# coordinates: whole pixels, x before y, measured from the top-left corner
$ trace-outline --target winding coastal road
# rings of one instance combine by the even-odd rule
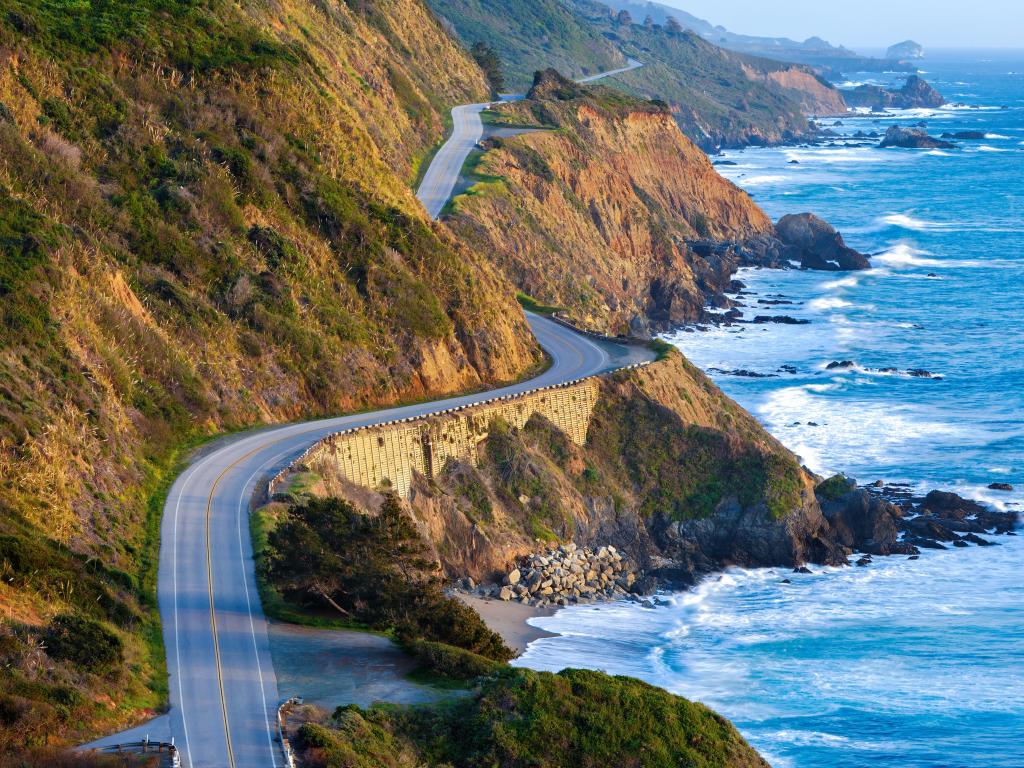
[[[586,337],[543,317],[526,315],[536,339],[552,359],[552,365],[536,378],[488,392],[366,413],[256,430],[219,440],[200,453],[172,486],[164,506],[158,579],[158,598],[169,674],[170,712],[140,727],[85,745],[92,748],[143,740],[175,741],[184,768],[244,768],[285,765],[277,727],[278,689],[270,652],[266,620],[259,603],[249,528],[249,502],[256,487],[315,442],[336,431],[410,417],[581,378],[652,359],[653,353],[645,347],[627,347]],[[483,104],[453,109],[455,132],[432,162],[418,196],[435,219],[450,194],[466,156],[479,137],[472,138]]]
[[[451,196],[456,185],[463,165],[470,152],[481,139],[484,130],[480,113],[494,102],[456,106],[452,111],[453,127],[452,134],[435,155],[421,182],[417,195],[432,218],[438,218]],[[578,83],[588,83],[627,72],[642,66],[641,62],[627,57],[627,66],[578,79]],[[505,97],[504,101],[517,100],[520,95],[510,95]]]

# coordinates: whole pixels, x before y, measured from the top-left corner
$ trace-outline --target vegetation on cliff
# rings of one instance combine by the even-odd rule
[[[572,540],[581,546],[612,544],[642,570],[652,571],[674,562],[670,580],[686,581],[723,564],[792,565],[809,560],[828,560],[830,549],[814,543],[830,534],[813,496],[813,483],[794,456],[674,350],[659,363],[603,378],[584,446],[577,445],[548,420],[535,414],[520,431],[500,422],[492,423],[474,464],[452,461],[436,479],[415,481],[408,505],[449,579],[468,575],[481,582],[499,580],[519,557],[536,551],[543,543]],[[361,490],[357,502],[366,508],[378,503],[373,492]],[[344,494],[344,483],[325,483]]]
[[[625,56],[593,27],[580,19],[560,0],[427,0],[436,13],[454,28],[459,37],[469,46],[483,42],[492,47],[501,59],[508,86],[518,92],[526,91],[536,70],[553,67],[573,77],[584,76],[625,66]]]
[[[564,766],[635,766],[639,768],[675,768],[682,765],[698,768],[761,768],[767,765],[728,721],[705,707],[634,679],[572,668],[556,674],[519,669],[506,669],[483,680],[474,695],[441,705],[414,708],[377,706],[366,710],[353,706],[339,708],[328,722],[305,724],[295,741],[304,765],[326,768],[415,765],[459,768],[498,765],[508,768],[560,768]]]
[[[84,736],[123,724],[161,703],[163,688],[153,578],[161,492],[184,446],[204,435],[248,424],[316,415],[473,387],[516,377],[539,358],[510,287],[487,263],[429,222],[407,186],[421,158],[442,136],[451,104],[484,99],[489,89],[479,68],[418,0],[329,4],[292,0],[271,4],[162,0],[106,1],[0,0],[0,336],[0,532],[5,538],[0,602],[5,606],[2,739],[17,746]],[[102,674],[40,650],[40,639],[62,614],[99,622],[124,644],[124,663]]]
[[[364,626],[393,633],[402,643],[415,644],[423,658],[443,666],[447,657],[435,646],[444,643],[490,659],[504,661],[512,655],[499,636],[487,628],[472,608],[444,594],[436,563],[411,518],[393,495],[387,495],[377,514],[366,514],[340,499],[312,499],[289,508],[268,534],[265,548],[259,554],[259,567],[264,577],[283,597],[297,605],[318,612],[328,611]]]
[[[632,18],[611,14],[607,6],[594,0],[523,2],[451,0],[430,0],[435,10],[451,23],[467,46],[484,40],[498,52],[512,88],[526,90],[534,71],[552,67],[573,78],[623,66],[626,55],[645,64],[606,82],[638,97],[662,99],[670,107],[684,133],[702,147],[775,143],[806,133],[809,128],[804,111],[825,114],[845,111],[841,94],[807,67],[776,62],[722,49],[677,25],[642,24],[643,15]]]
[[[770,144],[792,139],[806,132],[808,125],[801,109],[801,103],[773,82],[749,75],[759,69],[757,60],[716,47],[693,32],[674,34],[663,28],[655,29],[636,24],[625,26],[606,21],[607,33],[628,55],[643,59],[645,66],[618,77],[619,86],[638,96],[661,99],[669,104],[683,132],[700,146],[707,148],[753,144]]]
[[[562,307],[577,324],[603,331],[622,333],[698,319],[706,302],[706,294],[727,286],[733,265],[728,260],[698,255],[687,242],[700,239],[740,241],[772,232],[772,224],[747,194],[719,176],[704,153],[682,135],[664,104],[641,100],[608,88],[580,86],[549,70],[539,74],[526,100],[496,109],[495,121],[549,126],[552,130],[493,140],[475,169],[485,180],[454,201],[448,224],[463,241],[490,255],[518,289],[543,304]]]

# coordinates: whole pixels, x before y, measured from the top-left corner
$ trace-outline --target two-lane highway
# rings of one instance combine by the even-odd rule
[[[169,675],[170,707],[168,714],[135,729],[94,742],[90,747],[141,740],[145,735],[156,740],[175,740],[184,768],[246,768],[284,765],[276,721],[278,690],[270,653],[266,621],[259,602],[249,528],[249,501],[257,485],[323,437],[340,430],[412,417],[597,374],[654,358],[646,347],[628,347],[591,339],[539,316],[527,315],[533,333],[551,359],[551,366],[534,379],[488,392],[427,403],[253,431],[220,440],[198,455],[172,486],[164,508],[158,581],[158,596]],[[429,167],[419,194],[422,201],[435,219],[450,195],[466,155],[479,138],[480,111],[485,105],[469,105],[452,110],[456,130]]]
[[[258,599],[248,521],[248,502],[256,486],[316,441],[333,432],[428,413],[604,372],[652,358],[652,353],[644,347],[626,347],[586,338],[545,318],[527,317],[538,341],[551,357],[552,366],[534,379],[486,393],[350,416],[265,429],[225,439],[198,457],[173,485],[164,508],[158,589],[170,681],[170,716],[135,732],[137,738],[146,732],[153,738],[175,738],[184,765],[190,768],[283,765],[283,756],[276,738],[276,710],[279,703],[265,620]],[[129,741],[123,733],[102,742]]]

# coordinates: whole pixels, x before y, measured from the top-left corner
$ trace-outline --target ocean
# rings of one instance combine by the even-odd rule
[[[834,145],[727,151],[720,172],[748,191],[772,217],[810,210],[835,224],[851,246],[873,255],[874,268],[857,274],[743,269],[745,314],[784,314],[811,321],[804,325],[733,325],[677,332],[668,338],[820,475],[843,471],[861,481],[907,482],[921,490],[944,488],[1003,507],[1024,501],[1024,52],[933,51],[922,64],[924,75],[952,103],[946,107],[823,121],[838,134]],[[777,768],[858,768],[875,765],[908,768],[1023,768],[1024,745],[1024,536],[1001,538],[999,547],[928,551],[918,561],[882,557],[866,568],[814,568],[814,575],[796,577],[785,569],[731,569],[651,610],[629,603],[569,608],[532,622],[561,636],[534,641],[517,663],[539,669],[585,666],[641,678],[717,709]],[[947,150],[904,150],[859,146],[853,135],[924,121],[930,134],[980,130],[986,136]],[[892,84],[899,78],[865,72],[850,81]],[[988,490],[992,481],[1017,484],[1014,493]],[[737,369],[765,375],[757,378],[717,372]],[[829,362],[853,363],[829,370]]]

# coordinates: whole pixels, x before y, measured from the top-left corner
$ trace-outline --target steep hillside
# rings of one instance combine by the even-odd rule
[[[453,26],[459,37],[468,45],[480,42],[490,45],[498,54],[502,63],[508,88],[516,93],[528,89],[536,70],[553,67],[571,77],[580,77],[625,66],[625,57],[593,27],[577,17],[559,0],[427,0],[435,12]]]
[[[798,103],[804,114],[820,116],[843,115],[848,111],[841,91],[818,75],[810,68],[804,65],[779,63],[764,59],[739,55],[739,62],[748,78],[772,84],[790,98]]]
[[[489,265],[429,221],[407,187],[421,158],[442,136],[449,105],[486,98],[484,77],[419,0],[355,3],[116,0],[88,3],[0,0],[0,455],[0,601],[5,611],[0,633],[0,749],[74,738],[132,719],[161,702],[163,665],[153,605],[159,492],[183,446],[215,431],[472,388],[519,377],[539,360],[510,286]],[[52,640],[70,633],[94,638],[106,657],[62,653]]]
[[[637,96],[663,100],[671,106],[684,133],[703,148],[755,144],[772,144],[793,139],[809,131],[801,105],[806,95],[794,88],[795,80],[783,87],[770,73],[780,65],[720,49],[691,31],[674,32],[666,27],[648,27],[641,24],[622,25],[602,15],[590,20],[628,55],[645,62],[645,66],[616,78],[616,85]],[[815,90],[824,85],[815,79]]]
[[[502,107],[499,120],[547,125],[557,129],[493,141],[476,169],[481,181],[455,200],[448,225],[467,243],[491,256],[518,288],[546,304],[563,307],[576,322],[603,331],[622,332],[694,320],[700,315],[706,296],[727,286],[732,266],[729,260],[695,254],[686,241],[705,239],[740,241],[773,232],[771,222],[746,194],[719,176],[704,153],[682,135],[665,106],[641,101],[606,88],[583,88],[548,72],[540,78],[529,99]]]
[[[808,132],[803,110],[824,114],[842,110],[839,93],[804,68],[737,54],[718,48],[694,33],[641,23],[641,17],[625,22],[610,16],[608,7],[594,0],[519,0],[510,3],[497,0],[429,0],[438,13],[451,22],[466,45],[484,41],[497,50],[514,91],[526,90],[535,71],[551,67],[571,77],[623,65],[623,54],[644,62],[644,67],[609,80],[608,84],[645,98],[659,98],[669,103],[685,133],[705,148],[779,142]]]

